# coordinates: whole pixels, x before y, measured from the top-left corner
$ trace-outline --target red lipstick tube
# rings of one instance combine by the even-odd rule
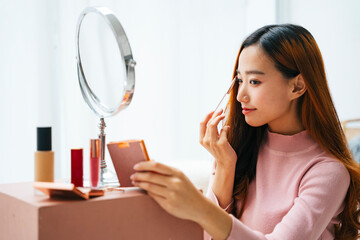
[[[100,167],[99,156],[99,139],[91,139],[90,142],[90,179],[91,185],[92,187],[96,187],[98,186],[99,178],[99,171]]]
[[[83,149],[81,148],[79,149],[71,149],[71,183],[72,183],[77,187],[83,187]]]

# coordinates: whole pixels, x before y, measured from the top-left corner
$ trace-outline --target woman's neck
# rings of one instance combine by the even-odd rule
[[[290,111],[280,119],[278,119],[267,124],[270,132],[276,133],[284,135],[293,135],[302,131],[306,129],[302,123],[301,118],[295,109],[293,109]]]
[[[278,128],[273,128],[269,125],[268,129],[269,129],[270,132],[276,133],[284,135],[293,135],[298,133],[306,129],[304,127],[301,123],[301,125],[291,126],[282,126]]]

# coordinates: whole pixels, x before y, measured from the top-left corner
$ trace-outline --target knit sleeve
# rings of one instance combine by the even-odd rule
[[[216,162],[214,159],[213,164],[213,166],[209,181],[208,188],[206,195],[207,198],[209,199],[218,206],[221,207],[215,194],[212,189],[212,185],[214,180],[216,166]],[[203,235],[204,233],[203,238],[205,240],[212,240],[211,236],[204,230]],[[234,202],[232,200],[227,207],[223,208],[225,211],[229,213],[230,209],[230,208]]]
[[[212,185],[214,180],[216,166],[216,162],[214,159],[213,163],[213,167],[209,182],[207,193],[206,192],[206,197],[208,198],[218,206],[220,207],[220,205],[216,196],[212,189]],[[233,200],[228,204],[229,205],[224,208],[223,209],[229,213],[229,212],[234,201]]]
[[[216,196],[212,190],[210,186],[209,189],[206,195],[207,197],[208,198],[213,202],[220,207],[220,203],[219,205],[218,200]],[[225,211],[229,213],[229,212],[234,201],[233,200],[224,208],[223,208]]]
[[[304,239],[311,240],[317,240],[335,215],[340,213],[344,205],[344,201],[350,182],[350,177],[348,172],[342,163],[335,161],[323,161],[312,166],[303,177],[299,186],[299,196],[294,200],[294,204],[287,214],[283,218],[275,227],[272,233],[264,235],[260,232],[252,230],[233,216],[232,227],[231,231],[227,239],[230,240],[240,239],[255,240],[261,240],[265,239],[272,240],[278,240],[282,239],[293,240],[300,240]]]

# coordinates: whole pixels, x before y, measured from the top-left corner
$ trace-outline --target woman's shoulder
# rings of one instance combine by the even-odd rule
[[[349,172],[345,166],[340,160],[333,156],[329,153],[323,151],[317,155],[310,161],[309,160],[307,168],[304,174],[301,183],[304,184],[308,182],[316,182],[321,185],[327,185],[331,184],[335,185],[339,187],[348,187],[350,183],[350,176]]]
[[[317,147],[314,151],[310,165],[312,165],[312,167],[324,168],[325,167],[331,169],[335,171],[344,172],[348,172],[344,164],[336,157],[327,151],[320,147],[320,145],[316,143]]]

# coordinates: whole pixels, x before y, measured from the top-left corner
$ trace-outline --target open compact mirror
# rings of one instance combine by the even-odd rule
[[[133,58],[130,46],[126,35],[120,23],[111,10],[105,7],[88,7],[81,12],[77,24],[76,37],[77,63],[78,78],[82,95],[92,111],[100,118],[100,122],[99,126],[100,130],[99,138],[100,142],[100,174],[99,187],[115,186],[119,186],[116,174],[107,167],[105,159],[105,134],[104,130],[106,126],[104,118],[114,116],[129,105],[133,96],[135,84],[135,67],[136,63]]]

